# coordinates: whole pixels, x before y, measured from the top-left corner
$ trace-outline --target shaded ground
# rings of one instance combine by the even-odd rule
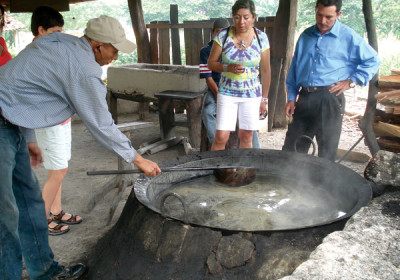
[[[72,264],[80,260],[85,260],[98,241],[116,222],[132,188],[127,188],[119,205],[110,226],[105,225],[110,205],[116,190],[109,193],[89,212],[85,211],[88,203],[94,194],[98,193],[101,186],[114,176],[87,176],[85,171],[94,170],[102,170],[117,169],[117,157],[95,141],[81,122],[75,120],[72,125],[72,157],[69,170],[63,185],[63,209],[68,212],[81,215],[85,221],[81,224],[71,226],[70,232],[64,235],[50,237],[50,243],[57,260],[64,265]],[[357,118],[355,114],[345,115],[342,135],[339,148],[346,149],[351,147],[358,139],[362,135],[357,126]],[[267,149],[281,149],[285,135],[286,129],[277,129],[272,132],[260,131],[260,138],[261,147]],[[156,126],[137,131],[132,134],[132,141],[135,148],[144,142],[155,138],[159,135],[158,118],[157,114],[151,114],[149,121],[153,121]],[[184,150],[181,144],[167,150],[151,155],[144,155],[149,159],[160,162],[172,157],[184,155]],[[349,111],[363,114],[365,101],[360,102],[355,98],[348,96],[346,105]],[[366,164],[353,163],[344,161],[343,164],[361,174]],[[45,182],[48,172],[43,168],[39,168],[35,170],[41,184]],[[120,122],[133,121],[138,117],[135,115],[120,116]],[[354,150],[368,154],[368,149],[362,142]],[[178,130],[178,134],[185,134],[187,130],[183,128]]]

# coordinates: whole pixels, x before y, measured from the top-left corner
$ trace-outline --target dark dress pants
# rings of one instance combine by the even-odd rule
[[[330,93],[328,89],[326,88],[309,93],[303,89],[300,93],[299,98],[295,106],[295,111],[293,117],[293,121],[288,127],[284,144],[283,150],[307,153],[312,143],[301,135],[309,136],[312,140],[315,136],[318,146],[318,156],[334,161],[335,160],[341,132],[342,122],[344,112],[345,98],[343,93],[337,97],[334,93]]]

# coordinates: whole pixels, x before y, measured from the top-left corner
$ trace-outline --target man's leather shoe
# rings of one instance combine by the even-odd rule
[[[86,271],[86,267],[84,264],[80,263],[76,264],[76,265],[68,267],[63,267],[62,271],[55,276],[52,280],[73,280],[77,279],[83,275]]]

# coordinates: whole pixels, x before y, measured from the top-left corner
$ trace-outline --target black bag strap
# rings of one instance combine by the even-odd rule
[[[227,31],[222,44],[222,47],[224,47],[226,41],[229,35],[229,31],[231,27],[230,26],[226,28],[225,29],[223,29]],[[255,28],[256,27],[253,27],[255,34],[260,48],[261,50],[261,43],[257,32]]]

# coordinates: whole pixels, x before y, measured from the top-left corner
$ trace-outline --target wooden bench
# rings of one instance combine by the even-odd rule
[[[115,123],[118,124],[118,111],[117,100],[120,99],[131,101],[139,103],[139,119],[142,120],[146,119],[149,111],[149,103],[158,100],[153,97],[145,96],[144,93],[133,91],[126,90],[122,91],[115,91],[108,88],[108,96],[109,110],[111,113]]]
[[[202,123],[201,118],[201,113],[202,101],[205,91],[199,92],[176,91],[172,90],[168,90],[154,94],[158,98],[159,112],[160,133],[161,139],[169,139],[175,137],[175,133],[174,126],[184,126],[189,128],[189,142],[193,148],[200,148],[201,140],[201,127]],[[175,116],[173,102],[175,100],[179,100],[185,102],[187,117],[187,121],[176,121]]]

